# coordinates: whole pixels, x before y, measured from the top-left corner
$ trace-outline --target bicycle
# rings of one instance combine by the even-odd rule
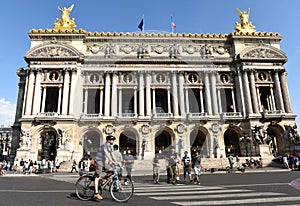
[[[125,178],[123,179],[118,175],[118,171],[115,167],[114,170],[113,168],[114,174],[113,174],[107,178],[108,179],[102,180],[100,178],[98,189],[99,187],[99,194],[102,194],[102,191],[108,188],[109,191],[111,196],[115,201],[120,202],[126,202],[133,196],[134,190],[134,186],[132,182],[129,178]],[[84,200],[84,201],[92,199],[94,195],[94,183],[96,176],[95,172],[93,175],[89,174],[83,174],[85,175],[79,177],[75,184],[75,191],[77,196],[80,200]]]

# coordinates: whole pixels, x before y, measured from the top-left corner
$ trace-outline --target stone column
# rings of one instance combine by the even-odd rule
[[[212,99],[213,113],[214,115],[218,115],[218,101],[217,97],[216,82],[216,74],[217,73],[213,72],[211,74],[211,91]]]
[[[185,96],[186,102],[185,100],[186,106],[186,112],[187,114],[190,113],[189,105],[189,101],[188,88],[185,88]]]
[[[32,109],[32,105],[34,86],[34,80],[35,76],[33,71],[30,71],[29,78],[28,88],[27,92],[26,101],[26,107],[25,114],[27,115],[31,115]]]
[[[270,101],[272,101],[273,111],[276,111],[277,110],[275,102],[274,94],[273,89],[273,85],[270,85],[270,89],[271,97],[272,100]]]
[[[134,87],[134,114],[136,117],[138,112],[137,109],[137,87]]]
[[[88,88],[84,88],[84,114],[87,114],[88,112]]]
[[[35,115],[40,112],[41,106],[41,97],[42,99],[41,94],[42,89],[41,86],[41,71],[39,70],[37,70],[36,79],[35,87],[34,91],[34,95],[33,110],[33,115]]]
[[[247,109],[247,113],[250,114],[254,113],[253,112],[252,108],[251,97],[250,93],[249,84],[247,70],[244,70],[243,73],[243,86],[245,94],[245,100]]]
[[[101,85],[100,90],[100,99],[99,108],[100,106],[99,111],[99,115],[102,116],[103,114],[103,88]]]
[[[62,91],[62,87],[61,83],[58,87],[59,89],[58,104],[57,113],[60,114],[61,112],[61,101]]]
[[[153,109],[153,114],[156,114],[156,103],[155,92],[155,88],[152,88],[152,97],[153,103],[152,101]]]
[[[237,94],[238,111],[241,111],[243,114],[243,116],[247,116],[246,115],[245,100],[243,88],[242,75],[240,70],[238,68],[237,71],[237,80],[238,84],[236,88],[237,88]]]
[[[71,88],[70,97],[69,110],[69,114],[74,115],[75,115],[74,112],[74,102],[78,103],[77,102],[75,99],[76,93],[77,77],[77,70],[75,69],[72,70],[71,83]]]
[[[235,99],[234,88],[231,88],[232,100],[233,104],[233,108],[234,112],[236,112],[236,108]]]
[[[256,92],[255,79],[253,70],[251,70],[250,73],[250,83],[251,91],[252,101],[254,113],[259,113],[258,104],[257,97],[258,99]]]
[[[262,107],[261,103],[259,90],[259,86],[256,86],[257,95],[258,99],[259,109],[260,112],[262,112]]]
[[[119,94],[119,108],[118,115],[122,116],[123,113],[122,108],[122,89],[120,88],[118,88]]]
[[[168,107],[168,112],[170,115],[171,111],[171,100],[170,87],[167,88],[167,93]]]
[[[278,109],[284,112],[285,112],[283,101],[282,93],[281,88],[280,82],[279,80],[278,71],[275,71],[274,74],[274,79],[276,94],[276,99],[277,101],[275,102],[278,102],[278,106],[277,104]]]
[[[172,107],[173,105],[173,110],[174,116],[179,116],[178,104],[178,100],[177,85],[177,77],[175,72],[173,72],[172,75],[172,88],[173,102],[171,103],[173,103]]]
[[[218,103],[220,115],[223,111],[222,110],[222,104],[221,93],[220,95],[221,91],[220,93],[220,88],[217,88],[218,99]]]
[[[149,116],[147,117],[151,116],[151,86],[150,88],[151,81],[151,77],[149,73],[146,73],[146,116]]]
[[[43,87],[42,103],[42,107],[41,112],[44,113],[45,111],[45,107],[46,101],[45,103],[46,99],[46,85],[41,86]]]
[[[283,97],[284,104],[285,108],[285,111],[288,113],[292,113],[292,104],[291,106],[289,91],[287,82],[286,77],[287,73],[286,72],[282,72],[280,75],[281,86]]]
[[[184,78],[183,74],[179,74],[179,87],[178,85],[179,93],[179,102],[180,112],[181,116],[185,116],[184,117],[186,116],[185,107],[184,102],[185,104],[184,91],[184,86],[183,88],[184,82]]]
[[[207,114],[210,115],[212,115],[211,97],[210,90],[209,77],[207,72],[205,72],[204,75],[204,80],[205,86],[204,84],[205,94],[205,105],[207,110]]]
[[[200,97],[201,111],[199,112],[204,113],[204,107],[203,94],[203,87],[201,86],[199,90],[200,90]]]
[[[29,80],[29,75],[28,77],[29,72],[27,70],[26,80],[25,84],[24,97],[23,101],[22,114],[25,114],[26,105],[27,95],[28,86]]]
[[[139,105],[138,103],[139,107],[139,116],[145,116],[144,105],[145,105],[144,100],[144,75],[143,73],[139,73]],[[119,101],[120,103],[120,100]]]
[[[112,93],[111,102],[112,106],[111,109],[112,115],[110,116],[115,116],[113,117],[117,116],[117,100],[118,102],[117,97],[117,85],[118,77],[116,73],[113,73],[112,82]]]
[[[111,81],[110,74],[108,73],[106,73],[105,82],[105,95],[104,99],[105,97],[104,112],[104,116],[107,117],[110,115],[110,93]]]
[[[66,68],[65,70],[64,78],[63,89],[63,93],[62,110],[62,115],[66,115],[68,114],[69,94],[69,90],[70,78],[70,74],[68,70]]]

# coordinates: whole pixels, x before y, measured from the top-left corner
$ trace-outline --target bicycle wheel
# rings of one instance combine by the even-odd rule
[[[77,180],[77,182],[75,184],[75,190],[77,197],[81,200],[90,200],[94,195],[94,181],[93,181],[91,176],[84,176]]]
[[[134,190],[134,186],[131,180],[130,180],[126,178],[124,179],[115,179],[111,185],[109,189],[110,191],[110,193],[113,199],[118,202],[125,202],[129,200],[133,195]]]

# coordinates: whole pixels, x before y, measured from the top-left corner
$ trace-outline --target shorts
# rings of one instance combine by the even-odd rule
[[[194,167],[194,174],[196,175],[200,175],[201,174],[201,170],[200,167]]]
[[[111,171],[112,169],[112,168],[109,164],[105,163],[104,163],[101,161],[95,161],[95,174],[99,177],[101,177],[104,169],[104,172]]]

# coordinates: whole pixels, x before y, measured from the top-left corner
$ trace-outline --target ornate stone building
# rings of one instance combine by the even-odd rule
[[[71,7],[62,9],[62,18],[55,22],[55,29],[32,30],[28,33],[32,44],[25,56],[27,67],[18,69],[17,73],[20,78],[16,118],[13,128],[12,157],[36,159],[55,159],[66,160],[93,157],[99,145],[103,143],[107,134],[115,135],[121,151],[129,149],[139,158],[151,159],[155,153],[163,153],[171,144],[182,154],[185,150],[192,152],[199,150],[205,158],[224,157],[230,154],[237,154],[241,156],[258,155],[270,156],[274,153],[293,153],[297,150],[298,136],[295,120],[296,116],[292,110],[284,65],[287,61],[286,55],[280,48],[281,35],[277,33],[256,32],[254,26],[248,20],[249,13],[238,11],[242,21],[236,23],[235,31],[229,34],[178,34],[156,33],[92,33],[81,29],[75,30],[74,19],[69,19]],[[63,15],[68,9],[69,14]]]

